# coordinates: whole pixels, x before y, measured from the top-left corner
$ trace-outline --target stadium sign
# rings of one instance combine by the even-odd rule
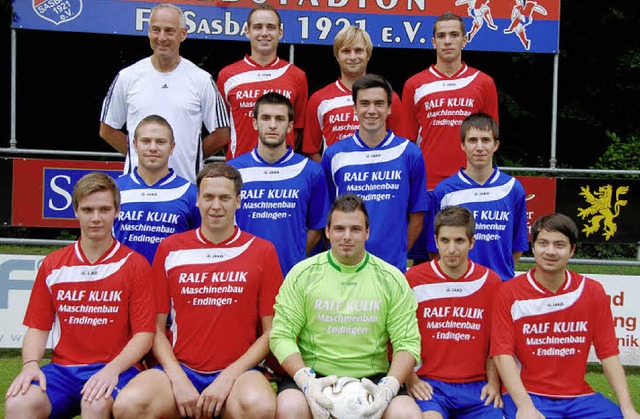
[[[258,4],[269,3],[281,13],[284,32],[283,42],[293,44],[331,44],[336,33],[345,26],[357,25],[369,33],[375,46],[397,48],[431,48],[432,28],[436,17],[447,11],[452,11],[464,18],[469,40],[467,49],[487,51],[557,53],[559,48],[559,26],[560,0],[311,0],[175,0],[174,4],[181,6],[185,13],[190,38],[218,40],[245,40],[243,29],[249,10]],[[14,2],[15,14],[13,28],[129,35],[146,35],[151,7],[158,2],[119,0],[26,0]]]

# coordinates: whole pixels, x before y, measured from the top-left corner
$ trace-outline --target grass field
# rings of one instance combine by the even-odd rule
[[[20,351],[16,349],[0,349],[0,393],[3,397],[0,403],[0,417],[4,417],[4,396],[11,382],[21,369],[21,360]],[[640,281],[640,267],[625,266],[571,265],[569,269],[586,274],[592,273],[603,274],[632,275],[638,275]],[[586,380],[593,388],[612,400],[617,401],[603,373],[599,364],[591,364],[588,368]],[[627,375],[627,380],[636,410],[640,411],[640,367],[626,367]],[[50,247],[33,247],[26,249],[20,246],[0,245],[0,254],[46,254],[56,248]],[[524,271],[530,269],[531,264],[518,264],[515,270]]]

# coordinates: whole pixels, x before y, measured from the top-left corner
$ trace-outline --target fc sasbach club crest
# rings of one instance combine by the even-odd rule
[[[600,186],[597,191],[591,192],[590,186],[580,187],[581,191],[579,195],[583,197],[591,207],[579,208],[578,216],[587,221],[583,226],[582,232],[588,236],[602,230],[602,235],[607,240],[614,236],[617,231],[617,224],[613,221],[619,216],[621,207],[627,206],[628,200],[619,199],[621,195],[625,195],[629,190],[629,186],[621,186],[615,189],[615,202],[613,198],[614,193],[613,186],[609,185]]]
[[[32,4],[34,12],[43,19],[51,22],[57,25],[73,20],[81,14],[83,6],[82,0],[32,0]]]

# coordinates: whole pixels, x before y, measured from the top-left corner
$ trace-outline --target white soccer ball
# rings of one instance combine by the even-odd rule
[[[340,377],[336,383],[323,389],[323,394],[332,401],[331,417],[337,419],[358,419],[362,418],[361,412],[363,408],[371,404],[373,397],[369,391],[365,388],[360,380],[349,377]]]

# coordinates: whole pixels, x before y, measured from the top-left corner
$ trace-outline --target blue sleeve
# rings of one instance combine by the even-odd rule
[[[309,159],[310,166],[314,168],[312,175],[311,173],[312,179],[310,197],[309,208],[306,221],[308,229],[312,230],[323,229],[326,225],[327,217],[329,209],[329,195],[326,178],[323,171],[322,167]]]
[[[529,244],[527,224],[526,193],[521,183],[516,178],[517,190],[518,193],[514,195],[514,214],[513,247],[512,245],[513,252],[523,252],[529,250]]]
[[[410,194],[408,208],[409,213],[418,212],[428,212],[428,202],[426,190],[426,173],[424,159],[420,150],[414,143],[409,142],[408,146],[410,147],[411,153],[409,155],[410,161],[408,165],[409,169]]]
[[[331,203],[335,200],[336,196],[336,186],[333,179],[331,171],[331,159],[332,157],[328,147],[324,153],[321,160],[321,165],[323,169],[327,186],[329,201]]]

